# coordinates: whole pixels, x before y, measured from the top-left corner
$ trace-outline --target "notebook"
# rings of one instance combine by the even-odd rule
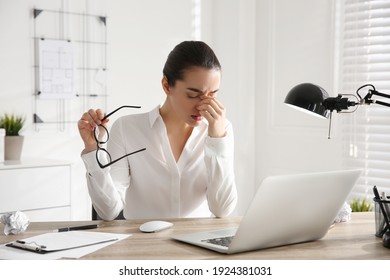
[[[199,246],[219,252],[229,254],[316,240],[321,239],[327,232],[350,193],[362,170],[343,170],[336,171],[300,174],[276,176],[267,177],[259,186],[253,199],[241,221],[238,228],[229,228],[218,230],[189,233],[171,236],[176,240]]]

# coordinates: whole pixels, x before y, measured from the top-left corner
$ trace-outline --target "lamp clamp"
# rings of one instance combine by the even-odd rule
[[[326,98],[323,102],[323,104],[325,107],[327,109],[332,112],[332,111],[336,110],[338,113],[343,110],[347,110],[349,107],[358,105],[357,104],[357,103],[353,101],[350,101],[348,98],[344,97],[340,94],[336,97],[330,97]]]

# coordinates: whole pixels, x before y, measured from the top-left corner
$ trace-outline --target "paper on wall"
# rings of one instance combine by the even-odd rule
[[[76,97],[76,70],[75,66],[76,62],[75,58],[76,54],[75,49],[71,41],[61,40],[41,39],[39,42],[39,98],[58,99],[64,99]]]

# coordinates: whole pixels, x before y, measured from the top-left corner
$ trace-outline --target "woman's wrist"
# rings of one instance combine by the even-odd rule
[[[81,155],[89,153],[91,152],[96,151],[96,146],[86,146],[82,152],[81,154],[83,154]]]

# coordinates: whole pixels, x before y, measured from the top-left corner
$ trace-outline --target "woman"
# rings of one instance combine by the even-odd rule
[[[115,121],[110,131],[107,149],[113,161],[142,147],[147,150],[126,157],[106,168],[102,168],[97,164],[96,152],[97,146],[94,134],[97,125],[107,125],[108,119],[104,119],[102,110],[90,110],[84,114],[78,123],[78,128],[85,147],[82,153],[82,158],[86,166],[88,190],[94,207],[101,218],[108,220],[115,219],[122,209],[125,218],[168,218],[189,216],[206,200],[210,211],[217,217],[226,216],[234,210],[237,200],[233,163],[234,146],[232,125],[225,119],[225,109],[217,98],[221,77],[221,66],[212,49],[205,42],[195,41],[185,41],[176,46],[169,55],[163,70],[162,87],[166,94],[165,102],[147,113],[124,116]]]

